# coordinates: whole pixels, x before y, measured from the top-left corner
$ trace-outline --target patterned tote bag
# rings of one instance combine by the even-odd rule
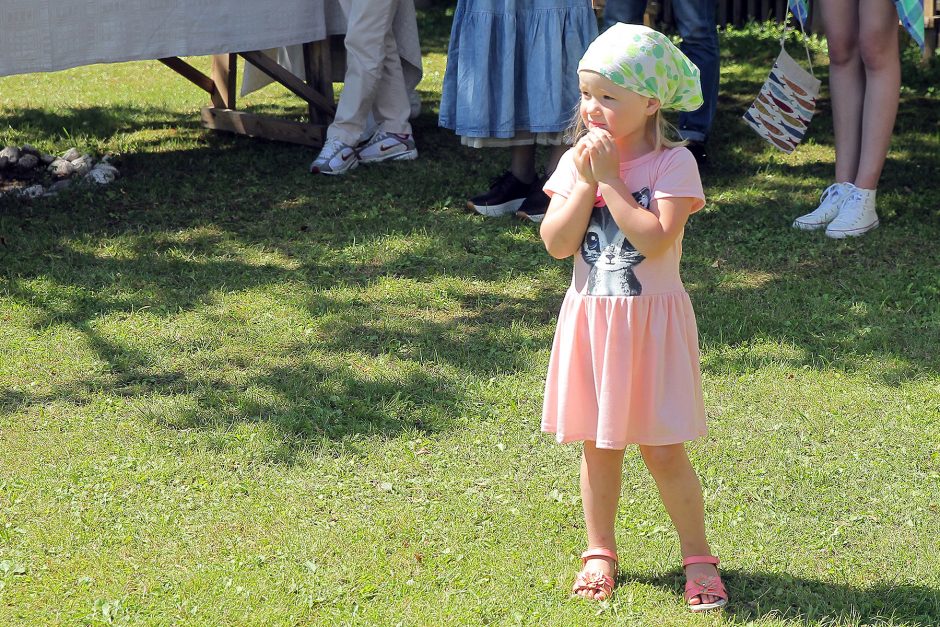
[[[785,51],[785,40],[790,26],[784,28],[780,52],[768,76],[757,97],[743,116],[745,122],[770,144],[786,153],[791,153],[801,141],[814,114],[821,81],[815,77],[805,33],[802,28],[802,19],[800,23],[803,41],[810,67],[809,73],[803,68]]]

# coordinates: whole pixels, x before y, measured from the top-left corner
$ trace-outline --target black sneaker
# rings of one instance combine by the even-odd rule
[[[535,223],[540,223],[544,218],[551,199],[542,189],[542,182],[540,181],[534,185],[530,193],[516,212],[516,216],[522,219],[531,221]]]
[[[699,167],[704,169],[708,164],[708,157],[705,142],[701,141],[690,140],[686,146],[686,147],[693,155]]]
[[[467,208],[487,217],[497,217],[512,214],[521,206],[532,189],[533,183],[527,184],[516,178],[509,170],[490,182],[492,187],[486,192],[474,197],[467,201]]]

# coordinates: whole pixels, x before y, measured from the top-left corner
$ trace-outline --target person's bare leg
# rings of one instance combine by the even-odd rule
[[[697,555],[711,555],[711,550],[706,538],[704,520],[704,504],[700,482],[689,460],[683,444],[662,446],[640,446],[641,454],[658,487],[664,505],[679,535],[682,557]],[[717,574],[716,566],[709,564],[693,564],[686,568],[688,579],[694,579],[701,576],[713,576]],[[716,602],[718,597],[704,594],[691,600],[691,604]]]
[[[511,163],[510,170],[515,177],[524,183],[531,183],[536,179],[535,160],[535,144],[529,144],[531,145],[515,146],[511,147]]]
[[[864,67],[866,88],[864,97],[859,164],[855,182],[856,186],[865,189],[876,189],[888,152],[898,107],[901,76],[900,71],[897,10],[891,0],[861,0],[859,4],[860,20],[859,40],[860,44],[860,54]]]
[[[830,65],[829,91],[831,96],[836,154],[836,182],[854,182],[858,171],[862,131],[862,110],[866,86],[866,78],[859,47],[859,0],[827,0],[820,4],[829,49]]]
[[[580,476],[582,503],[585,518],[589,548],[605,548],[616,551],[615,520],[620,493],[624,453],[623,449],[618,450],[597,448],[593,441],[585,441]],[[614,565],[607,559],[589,559],[583,570],[597,571],[615,578]],[[586,598],[604,599],[604,593],[598,592],[584,591],[578,594]]]
[[[546,176],[551,176],[555,170],[560,159],[563,155],[571,146],[565,144],[561,144],[556,146],[551,146],[547,163],[546,164]]]

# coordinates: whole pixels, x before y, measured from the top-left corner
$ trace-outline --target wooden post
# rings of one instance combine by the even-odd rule
[[[270,58],[258,51],[246,51],[239,53],[246,60],[273,79],[279,82],[296,95],[318,108],[324,113],[331,116],[335,113],[335,105],[333,101],[328,99],[321,93]]]
[[[925,18],[925,41],[924,60],[932,58],[936,50],[938,41],[937,14],[937,9],[938,3],[934,0],[927,0],[924,4]]]
[[[187,79],[211,95],[216,91],[215,84],[213,80],[186,62],[177,57],[159,58],[158,60],[162,63]]]
[[[318,92],[327,98],[331,102],[335,101],[332,83],[332,63],[329,37],[323,40],[315,42],[303,44],[303,50],[306,82]],[[308,102],[308,108],[310,123],[329,125],[332,120],[332,116],[320,110],[312,102]]]
[[[215,84],[216,91],[212,95],[213,107],[227,109],[236,109],[236,101],[237,55],[233,53],[213,55],[212,62],[212,79]]]
[[[329,40],[324,40],[303,45],[306,71],[306,82],[298,78],[259,51],[249,51],[238,53],[266,74],[308,102],[311,122],[298,122],[273,118],[236,111],[237,53],[213,55],[211,78],[178,57],[160,58],[161,62],[210,94],[213,106],[202,108],[203,127],[249,136],[302,144],[318,148],[322,145],[327,125],[335,113]]]
[[[229,132],[247,136],[294,143],[318,148],[322,146],[326,128],[322,126],[252,114],[234,110],[206,107],[202,109],[203,126],[210,129]]]

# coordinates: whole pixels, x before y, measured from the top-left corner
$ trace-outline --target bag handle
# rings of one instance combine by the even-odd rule
[[[810,67],[810,71],[813,77],[816,78],[813,65],[808,47],[807,37],[802,19],[794,15],[796,18],[800,28],[808,62]],[[790,19],[791,13],[788,8],[785,18],[783,34],[780,41],[781,49],[785,50],[785,41],[789,31],[791,30],[790,23]]]

